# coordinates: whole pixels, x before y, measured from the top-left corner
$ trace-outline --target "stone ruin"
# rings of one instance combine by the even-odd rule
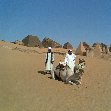
[[[86,52],[85,47],[84,47],[82,42],[81,41],[78,47],[75,52],[76,55],[86,56]]]
[[[68,42],[64,44],[63,47],[65,49],[73,49],[73,46]]]
[[[81,41],[78,47],[75,52],[76,55],[86,56],[89,57],[93,57],[91,58],[96,57],[104,57],[109,56],[109,53],[111,56],[108,46],[104,45],[103,43],[99,44],[100,43],[94,43],[93,46],[91,46],[84,42],[82,43]]]

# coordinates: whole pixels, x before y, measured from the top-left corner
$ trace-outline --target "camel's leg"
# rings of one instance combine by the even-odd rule
[[[74,84],[71,80],[71,79],[73,75],[71,76],[66,78],[66,83],[69,84],[73,85]]]
[[[72,84],[71,85],[75,83],[77,85],[81,84],[80,80],[79,82],[80,77],[75,75],[73,75],[67,78],[66,79],[66,83]]]

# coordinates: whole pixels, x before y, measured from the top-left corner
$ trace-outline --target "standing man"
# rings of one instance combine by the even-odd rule
[[[48,47],[48,52],[46,53],[45,62],[45,70],[47,74],[47,72],[51,73],[53,69],[54,57],[54,53],[53,55],[52,48],[50,47]]]
[[[72,53],[72,50],[71,49],[67,51],[69,52],[67,53],[65,59],[65,63],[70,67],[72,71],[74,71],[75,63],[75,61],[76,55]]]

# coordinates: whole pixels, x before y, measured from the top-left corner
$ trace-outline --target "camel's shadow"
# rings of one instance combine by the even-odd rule
[[[43,75],[50,75],[52,74],[49,72],[50,73],[43,71],[39,71],[37,72]],[[55,75],[55,80],[62,81],[60,78]],[[52,79],[51,75],[50,78],[49,76],[48,78],[51,79]]]
[[[44,71],[39,71],[37,72],[43,75],[45,75],[50,74],[51,76],[51,74]],[[52,79],[52,77],[47,77],[50,79]]]

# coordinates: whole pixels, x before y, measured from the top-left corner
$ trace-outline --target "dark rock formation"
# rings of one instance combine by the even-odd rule
[[[43,47],[41,42],[37,36],[28,35],[28,36],[23,39],[22,42],[23,42],[25,46],[32,47],[39,47],[39,48]]]
[[[49,47],[56,48],[61,48],[63,46],[49,38],[44,38],[42,42],[42,44],[45,48]]]
[[[63,48],[66,49],[73,49],[73,46],[68,42],[64,44]]]

